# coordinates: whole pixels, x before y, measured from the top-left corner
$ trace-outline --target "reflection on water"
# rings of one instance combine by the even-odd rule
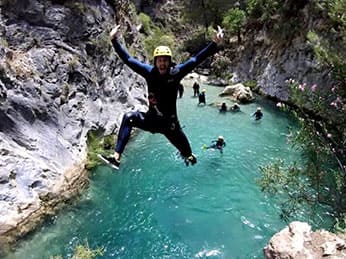
[[[107,167],[101,166],[94,170],[89,188],[75,206],[66,209],[30,237],[23,241],[10,258],[48,258],[53,255],[61,255],[67,258],[71,256],[75,246],[87,240],[91,248],[104,247],[104,258],[263,258],[262,249],[273,234],[287,225],[281,220],[278,202],[261,193],[255,182],[259,175],[259,166],[268,164],[279,158],[288,161],[293,161],[300,157],[287,143],[288,126],[293,122],[271,104],[264,101],[241,106],[241,112],[220,114],[217,108],[207,105],[203,107],[197,105],[198,100],[192,97],[192,89],[186,89],[184,98],[178,100],[180,120],[198,158],[198,163],[194,166],[186,167],[171,144],[161,135],[141,132],[138,137],[130,142],[123,157],[121,169],[116,172]],[[219,135],[224,136],[226,143],[223,154],[216,150],[204,150],[202,145],[207,145]],[[207,86],[207,102],[226,100],[230,105],[230,100],[217,97],[222,88]],[[251,116],[259,104],[265,115],[261,122],[254,122]]]

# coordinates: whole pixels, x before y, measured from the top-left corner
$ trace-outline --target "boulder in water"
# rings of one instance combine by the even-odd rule
[[[253,93],[249,87],[247,87],[240,83],[238,83],[238,84],[226,86],[225,88],[220,95],[221,96],[231,96],[231,98],[239,102],[240,103],[245,103],[252,102],[254,99]]]
[[[195,72],[192,72],[185,76],[181,82],[184,86],[192,87],[193,83],[197,81],[199,83],[207,83],[208,77],[204,75],[199,74]]]

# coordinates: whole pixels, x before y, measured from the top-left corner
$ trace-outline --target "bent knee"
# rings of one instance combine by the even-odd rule
[[[123,119],[124,123],[128,124],[132,124],[136,116],[135,112],[128,112],[124,114]]]
[[[142,113],[137,111],[135,112],[128,112],[124,114],[123,119],[123,120],[126,125],[135,126],[143,121],[144,121],[144,117]]]

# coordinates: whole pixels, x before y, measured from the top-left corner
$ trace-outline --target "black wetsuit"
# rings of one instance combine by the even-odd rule
[[[223,153],[223,149],[226,145],[226,142],[222,140],[223,141],[219,140],[214,140],[211,145],[207,147],[207,149],[211,148],[215,149],[219,149],[221,153]]]
[[[261,111],[257,111],[251,116],[255,116],[255,120],[259,120],[263,117],[263,113]]]
[[[197,104],[203,104],[201,103],[206,104],[206,100],[205,93],[203,92],[201,92],[198,97],[199,97],[199,103]]]
[[[144,77],[148,85],[149,99],[149,111],[146,113],[138,111],[126,113],[123,118],[119,132],[115,152],[122,153],[129,139],[132,127],[137,127],[151,132],[164,134],[169,141],[179,150],[182,156],[187,157],[191,155],[192,151],[190,145],[186,136],[182,130],[178,121],[176,103],[179,86],[181,79],[194,69],[198,65],[208,57],[217,51],[217,46],[215,42],[211,42],[200,52],[183,63],[170,68],[169,72],[165,75],[161,75],[156,67],[149,64],[143,63],[132,57],[128,53],[115,38],[112,42],[115,50],[119,57],[134,71]]]
[[[198,83],[196,82],[193,84],[194,96],[198,96],[199,94],[199,89],[200,87]]]
[[[227,107],[225,103],[224,102],[221,106],[219,111],[222,112],[226,112],[227,111]]]

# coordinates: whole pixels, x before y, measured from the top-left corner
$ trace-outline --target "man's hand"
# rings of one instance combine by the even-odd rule
[[[214,38],[214,41],[218,44],[220,44],[223,38],[224,34],[223,29],[219,26],[217,26],[218,32],[217,30],[216,34]]]
[[[116,25],[111,31],[109,35],[110,35],[111,40],[115,39],[113,38],[118,38],[120,34],[120,29],[119,31],[120,25]]]

